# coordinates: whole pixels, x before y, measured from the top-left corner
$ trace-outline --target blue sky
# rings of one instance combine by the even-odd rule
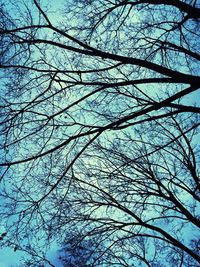
[[[20,264],[20,258],[26,255],[18,250],[14,252],[13,249],[9,248],[5,248],[0,250],[0,267],[11,267],[17,265],[15,264]],[[51,261],[56,267],[61,267],[62,265],[57,258],[58,257],[58,253],[57,252],[58,248],[56,244],[53,245],[51,249],[47,252],[47,259]],[[198,99],[195,101],[198,101],[199,92],[196,92],[196,93],[192,95],[185,98],[186,100],[187,98],[187,104],[190,104],[194,99]],[[63,1],[60,0],[55,3],[57,4],[53,4],[53,1],[50,1],[52,6],[52,10],[60,8]],[[57,17],[57,13],[50,13],[51,20],[58,19],[61,17]],[[44,3],[47,1],[43,1]],[[48,267],[48,265],[45,266]]]
[[[0,267],[12,267],[16,265],[16,264],[20,266],[20,259],[23,257],[27,257],[27,254],[18,250],[16,251],[8,247],[0,249]],[[48,1],[44,0],[40,2],[44,4],[48,3],[49,11],[49,17],[54,21],[58,21],[61,16],[58,16],[58,14],[62,8],[65,1],[63,0],[51,1],[53,0]],[[51,263],[55,265],[57,267],[61,267],[63,266],[59,260],[58,259],[58,251],[59,247],[54,244],[51,249],[47,252],[47,259],[51,261]],[[48,264],[44,267],[48,267],[49,266]]]
[[[10,248],[3,248],[5,249],[0,249],[0,267],[11,267],[17,265],[15,264],[19,264],[20,267],[20,260],[22,257],[26,257],[26,254],[22,252],[18,251],[13,252],[15,251],[14,250]],[[57,267],[61,267],[63,266],[59,260],[58,258],[57,247],[55,247],[48,251],[47,255],[47,259],[53,264]],[[50,265],[48,264],[47,263],[45,267],[47,267]]]

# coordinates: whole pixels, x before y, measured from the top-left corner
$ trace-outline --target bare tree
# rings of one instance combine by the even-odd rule
[[[1,38],[0,51],[1,55],[0,66],[2,75],[1,112],[1,206],[0,214],[7,235],[1,242],[28,251],[32,256],[32,262],[39,264],[45,261],[45,250],[54,238],[61,242],[70,243],[71,233],[78,229],[74,250],[76,253],[82,242],[87,245],[95,239],[97,253],[91,253],[91,257],[87,256],[87,266],[196,266],[200,260],[198,235],[199,227],[199,148],[197,144],[200,107],[190,99],[197,96],[200,82],[199,71],[199,27],[200,11],[197,1],[97,0],[87,0],[66,1],[58,21],[50,8],[40,1],[34,0],[27,4],[20,1],[1,2],[0,34]]]

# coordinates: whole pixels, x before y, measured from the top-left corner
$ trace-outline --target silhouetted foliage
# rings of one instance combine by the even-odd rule
[[[199,29],[200,9],[197,1],[151,0],[70,0],[65,2],[60,13],[54,13],[55,9],[43,1],[32,0],[27,3],[20,1],[1,1],[0,10],[0,43],[1,93],[1,187],[0,197],[1,205],[0,216],[7,235],[1,237],[1,244],[29,252],[32,258],[24,261],[27,266],[39,266],[45,263],[45,253],[52,241],[57,240],[63,247],[61,257],[66,266],[196,266],[200,262],[198,237],[200,224],[198,211],[200,198],[198,130],[200,125],[199,121],[198,90],[200,85],[199,66],[199,46],[200,34]]]

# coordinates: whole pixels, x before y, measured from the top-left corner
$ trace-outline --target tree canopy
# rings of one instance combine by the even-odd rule
[[[60,12],[55,13],[56,8],[52,1],[33,0],[27,3],[20,1],[0,1],[0,21],[1,117],[0,125],[1,133],[1,161],[0,196],[1,206],[0,215],[4,231],[0,239],[0,245],[28,252],[32,259],[24,259],[24,266],[42,266],[46,264],[53,266],[45,257],[45,251],[54,240],[62,244],[65,255],[62,259],[64,266],[141,266],[156,267],[172,266],[195,267],[200,262],[199,241],[199,202],[200,198],[199,167],[199,90],[200,85],[199,66],[200,30],[199,32],[200,9],[198,1],[160,0],[70,0],[63,2]]]

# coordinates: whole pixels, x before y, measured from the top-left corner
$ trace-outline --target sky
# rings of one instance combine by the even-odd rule
[[[0,267],[13,267],[17,264],[20,264],[20,260],[22,257],[26,257],[26,254],[22,252],[18,251],[13,252],[15,251],[14,250],[10,248],[3,248],[5,249],[0,249]],[[47,252],[47,258],[51,263],[57,267],[63,267],[62,263],[59,260],[57,251],[58,247],[55,246]],[[49,264],[46,264],[45,267],[49,267]]]
[[[0,250],[0,267],[11,267],[16,265],[14,264],[19,264],[20,262],[20,258],[25,255],[25,254],[19,251],[15,251],[14,253],[14,250],[10,248],[5,248]],[[57,250],[58,250],[58,246],[54,244],[52,248],[47,252],[47,259],[51,261],[56,267],[61,267],[63,266],[58,259],[58,255]],[[49,2],[51,2],[52,10],[61,8],[64,1],[63,0],[55,1],[57,2],[51,1]],[[192,100],[196,98],[198,102],[198,100],[199,92],[196,92],[196,93],[188,97],[187,98],[187,104],[191,103]],[[57,13],[50,13],[50,18],[53,20],[59,19],[59,17],[57,15]],[[44,267],[48,267],[48,265],[47,265]],[[45,2],[44,0],[42,1]]]
[[[26,253],[19,251],[20,250],[15,251],[9,247],[5,247],[7,248],[0,249],[0,267],[14,267],[16,264],[20,264],[20,260],[22,257],[26,257]],[[61,0],[51,1],[44,0],[39,2],[45,3],[49,3],[48,6],[51,9],[48,11],[52,11],[54,12],[49,12],[49,16],[52,21],[59,21],[59,17],[60,19],[62,17],[58,15],[60,11],[58,10],[62,10],[63,4],[66,0]],[[47,252],[47,259],[53,264],[57,267],[61,267],[63,266],[61,262],[59,261],[58,256],[58,251],[59,247],[54,244],[51,249]],[[45,267],[46,267],[50,266],[49,265],[48,263]]]

